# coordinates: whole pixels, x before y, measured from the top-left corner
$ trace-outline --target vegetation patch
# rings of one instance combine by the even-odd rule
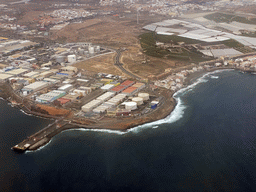
[[[233,39],[231,39],[221,42],[228,47],[236,49],[236,50],[241,52],[243,53],[247,53],[254,52],[255,50],[249,47],[245,46],[237,41]]]
[[[140,38],[141,46],[145,54],[150,56],[175,60],[182,61],[198,62],[205,61],[210,59],[209,57],[205,57],[202,53],[198,51],[194,48],[191,48],[190,44],[194,44],[203,43],[200,41],[186,38],[173,35],[171,36],[161,35],[157,35],[151,32],[152,33],[145,33],[139,36]],[[174,47],[180,45],[180,44],[184,44],[179,47],[177,52],[177,48],[165,48],[160,47],[156,45],[156,42],[158,42],[175,45],[174,46]]]
[[[227,23],[231,23],[232,21],[236,21],[241,23],[252,24],[256,24],[256,18],[246,19],[248,18],[243,17],[230,14],[216,13],[212,13],[214,14],[210,14],[203,17],[209,20],[212,20],[218,23],[223,23],[223,22]]]

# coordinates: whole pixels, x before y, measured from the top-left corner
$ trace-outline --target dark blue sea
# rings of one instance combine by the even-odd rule
[[[0,100],[0,191],[9,192],[20,191],[24,192],[47,191],[73,191],[77,192],[92,191],[175,191],[179,192],[188,191],[226,191],[243,192],[256,191],[256,75],[242,73],[235,71],[222,71],[206,75],[195,81],[194,85],[180,91],[175,96],[178,103],[171,115],[165,119],[134,128],[125,133],[116,131],[101,131],[81,129],[63,132],[53,138],[49,144],[35,152],[28,152],[21,154],[14,153],[10,148],[52,121],[31,116],[27,116],[17,109],[9,105],[4,101]]]

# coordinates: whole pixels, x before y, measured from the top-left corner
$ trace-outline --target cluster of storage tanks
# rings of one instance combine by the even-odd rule
[[[63,63],[67,57],[68,64],[69,63],[73,63],[76,62],[77,58],[76,54],[88,56],[94,55],[96,53],[100,53],[100,46],[93,46],[89,45],[84,48],[78,48],[76,52],[75,50],[75,54],[71,54],[66,57],[67,56],[61,55],[59,55],[55,56],[55,58],[56,62],[61,63]]]
[[[78,48],[78,54],[83,55],[89,55],[87,54],[91,55],[95,55],[93,54],[98,53],[100,52],[100,46],[94,46],[88,45],[90,46],[86,46],[85,48]]]
[[[149,94],[147,93],[140,93],[139,92],[138,97],[136,97],[132,98],[132,101],[131,102],[127,102],[123,103],[125,104],[125,109],[129,110],[133,110],[137,109],[137,106],[139,106],[143,104],[145,100],[146,101],[149,100]]]

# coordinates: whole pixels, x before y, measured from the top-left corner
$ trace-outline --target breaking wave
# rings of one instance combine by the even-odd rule
[[[52,141],[52,139],[50,139],[49,142],[42,146],[36,150],[37,151],[39,151],[43,149],[49,145]],[[30,150],[25,151],[25,154],[27,154],[35,152],[35,151],[34,151]]]
[[[211,75],[210,78],[214,79],[218,79],[219,77],[220,76],[215,76]]]
[[[67,132],[75,130],[90,132],[101,132],[112,133],[122,135],[127,133],[127,132],[116,130],[101,129],[95,129],[81,128],[73,128],[75,129],[70,129],[62,131],[63,132]]]
[[[33,116],[33,115],[25,112],[24,110],[20,109],[20,111],[24,114],[28,116]]]

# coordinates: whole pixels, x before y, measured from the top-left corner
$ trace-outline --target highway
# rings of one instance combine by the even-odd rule
[[[117,52],[117,55],[115,61],[115,62],[114,66],[115,64],[118,68],[131,77],[132,77],[139,80],[141,79],[140,77],[128,71],[123,67],[123,63],[120,62],[120,58],[122,53],[122,50],[120,49],[115,51]]]

